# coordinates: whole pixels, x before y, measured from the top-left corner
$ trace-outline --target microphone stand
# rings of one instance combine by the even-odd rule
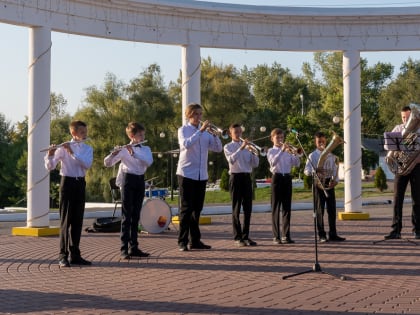
[[[310,163],[312,167],[313,172],[312,183],[313,205],[314,230],[314,239],[315,257],[315,261],[311,269],[296,273],[288,275],[282,277],[282,279],[287,279],[296,276],[308,273],[315,272],[320,273],[327,274],[340,279],[340,280],[344,280],[347,278],[343,275],[337,275],[324,271],[321,267],[318,260],[318,249],[317,226],[317,219],[315,203],[315,188],[316,190],[315,181],[315,177],[320,185],[326,197],[328,198],[328,194],[317,173],[312,161],[309,158],[300,141],[298,133],[292,131],[295,135],[301,149],[305,157]]]

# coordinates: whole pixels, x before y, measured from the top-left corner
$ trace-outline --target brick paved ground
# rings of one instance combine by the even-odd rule
[[[323,271],[346,276],[347,280],[343,281],[327,274],[312,272],[286,279],[281,277],[312,269],[315,259],[312,211],[294,211],[292,215],[292,236],[297,243],[290,245],[272,245],[270,213],[255,213],[252,219],[252,238],[259,243],[256,247],[236,248],[231,239],[231,228],[230,217],[226,215],[212,216],[212,225],[202,225],[203,240],[214,247],[211,251],[199,251],[179,252],[176,243],[176,233],[175,229],[159,234],[140,235],[141,248],[153,254],[147,259],[124,261],[119,260],[119,234],[91,234],[83,233],[81,241],[82,254],[94,264],[89,267],[73,267],[60,270],[57,264],[58,237],[35,238],[11,236],[10,227],[26,224],[0,222],[0,314],[7,314],[252,314],[415,314],[420,314],[420,246],[404,240],[391,240],[374,245],[372,241],[381,240],[388,231],[391,221],[391,205],[365,207],[372,217],[367,221],[338,221],[338,232],[347,238],[347,242],[318,244],[319,263]],[[412,241],[409,204],[404,211],[404,235]],[[92,222],[85,220],[86,227]]]

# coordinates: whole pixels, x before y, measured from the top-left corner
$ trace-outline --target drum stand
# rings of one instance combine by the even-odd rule
[[[282,277],[282,279],[286,279],[300,275],[313,272],[325,274],[332,276],[341,280],[345,280],[347,278],[343,275],[337,275],[324,271],[321,267],[318,260],[318,254],[317,223],[317,218],[315,204],[315,176],[319,180],[318,174],[314,171],[317,170],[309,159],[298,137],[298,133],[296,133],[296,138],[303,153],[307,160],[311,163],[313,171],[312,189],[313,197],[313,207],[314,229],[314,241],[315,257],[315,261],[311,269],[296,273],[288,275]],[[328,195],[324,187],[322,186],[324,192],[328,197]]]

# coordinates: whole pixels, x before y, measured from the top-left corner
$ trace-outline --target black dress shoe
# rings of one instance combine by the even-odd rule
[[[327,242],[327,238],[324,236],[322,237],[320,237],[319,240],[320,243],[326,243]]]
[[[123,250],[122,252],[121,250],[120,258],[124,260],[128,260],[130,257],[128,253],[128,252]]]
[[[345,241],[345,238],[341,237],[337,235],[333,236],[331,236],[329,237],[329,241],[334,242],[340,242]]]
[[[188,251],[188,248],[186,244],[181,244],[177,245],[179,246],[179,251]]]
[[[414,236],[415,239],[420,239],[420,233],[416,233],[415,231]]]
[[[389,234],[384,236],[385,241],[386,240],[391,239],[401,239],[401,237],[400,233],[392,232],[390,233]]]
[[[250,239],[244,239],[243,242],[244,242],[246,246],[256,246],[257,244],[256,242]]]
[[[237,247],[242,247],[246,246],[245,242],[242,240],[235,240],[234,243]]]
[[[129,252],[129,256],[136,257],[149,257],[150,255],[149,253],[141,251],[140,249],[136,248],[135,249],[131,249]]]
[[[60,268],[65,267],[70,267],[70,264],[67,258],[61,258],[59,261],[59,266]]]
[[[85,266],[93,264],[89,261],[88,261],[81,257],[76,257],[78,258],[71,258],[70,260],[70,264],[75,265],[85,265]]]
[[[285,237],[284,236],[281,240],[281,243],[284,244],[290,244],[295,243],[292,239]]]
[[[190,249],[200,249],[207,250],[211,249],[211,246],[205,244],[200,241],[199,243],[194,243],[190,245]]]
[[[281,244],[281,240],[277,238],[273,238],[273,244],[277,244],[275,245],[280,244]]]

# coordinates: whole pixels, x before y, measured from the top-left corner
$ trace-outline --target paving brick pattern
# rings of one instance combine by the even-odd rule
[[[151,253],[150,258],[121,261],[119,257],[119,233],[82,233],[81,248],[83,256],[93,262],[92,266],[60,269],[57,264],[58,237],[46,237],[42,238],[11,236],[9,228],[20,224],[0,222],[0,314],[237,314],[411,314],[420,314],[420,250],[411,234],[409,206],[404,211],[404,235],[408,240],[391,240],[372,244],[389,231],[391,220],[391,206],[371,206],[363,210],[370,213],[371,219],[367,221],[337,221],[339,234],[347,238],[346,242],[318,244],[318,259],[322,272],[310,272],[315,263],[315,253],[312,211],[293,211],[292,216],[292,237],[297,243],[286,245],[276,245],[272,243],[270,213],[255,213],[252,218],[251,236],[259,245],[254,247],[235,247],[231,236],[231,220],[229,215],[212,216],[212,224],[201,226],[204,241],[213,246],[212,250],[179,252],[176,243],[177,234],[174,227],[160,234],[140,234],[141,249]],[[285,279],[281,278],[303,271],[309,272]],[[339,279],[340,274],[346,276],[345,281]],[[85,220],[86,227],[92,222]]]

